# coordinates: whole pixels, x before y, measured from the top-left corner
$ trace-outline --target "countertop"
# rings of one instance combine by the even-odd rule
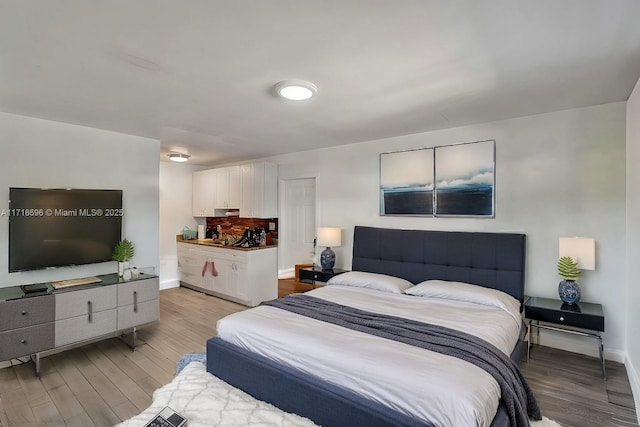
[[[214,239],[203,239],[183,240],[181,235],[176,235],[176,242],[186,243],[205,246],[214,247],[224,249],[236,250],[245,251],[251,251],[267,249],[272,248],[276,248],[278,244],[269,245],[265,246],[247,247],[234,247],[231,245],[225,245],[218,243],[214,243]]]

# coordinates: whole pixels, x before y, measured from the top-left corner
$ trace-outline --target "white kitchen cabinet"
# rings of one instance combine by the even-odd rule
[[[242,203],[240,207],[240,216],[252,218],[273,218],[277,217],[277,194],[278,178],[277,165],[265,162],[259,162],[241,166],[242,184]]]
[[[216,194],[217,187],[216,182],[216,176],[215,169],[209,169],[211,170],[206,170],[194,172],[192,178],[192,212],[194,217],[202,217],[215,216]]]
[[[216,192],[215,209],[239,209],[241,204],[242,196],[242,189],[240,168],[238,165],[229,167],[214,169],[215,177],[215,186]]]
[[[255,306],[264,301],[277,298],[277,247],[272,247],[248,250],[235,249],[201,245],[194,243],[178,242],[178,267],[182,284],[204,292],[250,306]],[[217,275],[213,275],[210,269],[206,269],[204,264],[209,261],[214,263]]]

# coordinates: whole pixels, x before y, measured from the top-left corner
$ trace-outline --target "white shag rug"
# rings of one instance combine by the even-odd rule
[[[206,367],[201,362],[191,362],[168,384],[156,390],[153,395],[153,403],[141,413],[115,427],[142,427],[161,411],[164,407],[168,406],[188,419],[187,426],[192,427],[209,427],[213,426],[224,427],[250,426],[261,427],[318,427],[312,421],[295,414],[287,413],[270,404],[256,399],[244,392],[224,382],[206,371]],[[541,421],[531,423],[532,427],[561,427],[560,424],[546,418]]]

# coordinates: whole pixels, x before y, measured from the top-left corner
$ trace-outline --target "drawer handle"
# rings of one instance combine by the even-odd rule
[[[21,341],[19,341],[23,344],[26,344],[27,343],[26,339],[21,339]]]
[[[558,320],[563,321],[565,320],[564,317],[559,317],[561,318]]]
[[[21,315],[26,315],[27,313],[27,312],[23,310],[21,313]]]
[[[90,301],[87,302],[88,308],[88,322],[91,323],[92,321],[92,302]]]
[[[133,293],[134,305],[133,309],[136,314],[138,311],[138,304],[137,291],[134,291]]]

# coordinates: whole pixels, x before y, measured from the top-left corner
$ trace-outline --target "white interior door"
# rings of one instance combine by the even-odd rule
[[[315,221],[315,178],[283,180],[283,213],[280,224],[280,233],[279,246],[281,246],[281,260],[279,268],[282,272],[293,271],[295,264],[311,263],[314,257]]]

